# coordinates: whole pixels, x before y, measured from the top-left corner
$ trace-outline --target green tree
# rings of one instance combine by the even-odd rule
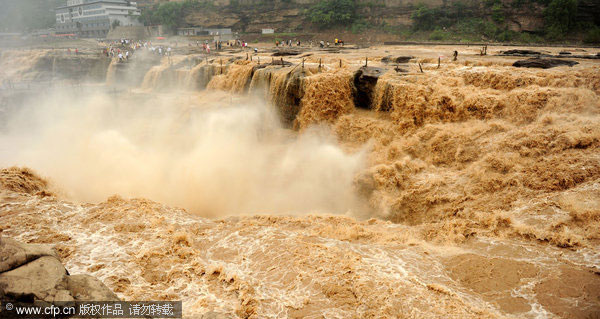
[[[577,5],[577,0],[552,0],[546,9],[544,10],[545,24],[547,36],[552,39],[558,39],[564,37],[566,33],[574,29],[576,25]]]
[[[152,18],[160,24],[165,25],[171,28],[176,28],[181,24],[183,20],[183,16],[182,11],[183,3],[179,2],[167,2],[159,5],[157,9],[153,14]]]
[[[504,10],[502,4],[498,2],[492,6],[492,18],[495,22],[500,23],[500,24],[504,22],[505,18]]]
[[[309,10],[308,15],[312,23],[317,25],[322,28],[338,25],[352,24],[355,19],[359,18],[356,12],[356,4],[354,0],[328,0],[319,2],[311,7]]]
[[[419,4],[416,9],[411,16],[411,18],[413,21],[413,28],[416,30],[432,30],[436,27],[437,21],[436,13],[435,9],[430,9],[427,5],[423,4]]]

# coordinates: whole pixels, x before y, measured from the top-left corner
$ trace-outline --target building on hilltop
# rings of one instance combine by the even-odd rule
[[[112,26],[138,26],[142,25],[137,18],[141,15],[136,2],[121,0],[67,0],[65,5],[55,9],[56,15],[56,34],[75,34],[80,37],[95,38],[105,38]]]

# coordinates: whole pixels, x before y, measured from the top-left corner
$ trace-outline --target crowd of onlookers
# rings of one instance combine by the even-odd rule
[[[117,41],[105,42],[101,42],[104,45],[103,54],[111,58],[118,58],[119,62],[126,62],[139,50],[143,50],[159,56],[166,56],[170,58],[173,51],[173,47],[178,47],[178,42],[173,42],[168,45],[158,44],[154,44],[150,41],[133,40],[124,38]],[[238,47],[244,49],[248,48],[248,43],[240,39],[234,39],[236,40],[220,41],[215,40],[211,42],[207,40],[202,41],[196,40],[196,47],[202,46],[203,53],[210,54],[211,50],[220,51],[226,46],[231,48]],[[301,46],[301,41],[288,39],[283,41],[275,40],[275,47],[286,46],[292,47],[295,43],[296,46]],[[320,48],[330,47],[330,42],[321,40],[318,44]],[[334,46],[343,46],[344,42],[336,38],[334,41]],[[310,47],[314,47],[312,39],[309,43]],[[193,46],[193,42],[189,42],[187,46]],[[78,49],[75,49],[75,54],[78,54]],[[67,53],[72,54],[69,48]],[[256,47],[254,51],[258,50]]]
[[[140,40],[136,41],[128,39],[121,39],[121,40],[108,43],[103,50],[103,54],[111,58],[118,58],[120,62],[128,61],[131,56],[140,50],[145,50],[153,54],[161,56],[171,56],[173,50],[171,46],[157,45],[154,44],[150,41],[142,41]],[[173,44],[177,47],[177,41]]]

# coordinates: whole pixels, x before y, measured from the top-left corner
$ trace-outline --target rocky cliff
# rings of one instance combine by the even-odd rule
[[[210,1],[211,5],[207,9],[187,12],[185,16],[185,22],[190,25],[208,27],[229,27],[235,30],[245,32],[260,32],[262,28],[274,28],[277,32],[310,31],[315,28],[308,21],[306,11],[313,5],[320,1],[310,0],[277,0],[273,1],[257,0],[242,0],[238,1],[224,0]],[[384,22],[390,25],[411,25],[410,17],[416,5],[422,3],[432,7],[444,5],[445,0],[377,0],[373,1],[365,0],[358,1],[360,13],[370,22],[378,24]],[[147,7],[157,3],[166,2],[163,0],[144,0],[138,2],[141,7]]]
[[[319,1],[307,0],[206,0],[203,10],[193,10],[185,13],[185,23],[191,26],[216,27],[229,27],[237,31],[248,32],[260,32],[262,28],[273,28],[278,32],[293,32],[314,31],[315,27],[308,21],[306,10]],[[369,25],[385,25],[391,27],[408,26],[412,24],[411,16],[420,4],[424,4],[431,8],[440,7],[450,7],[458,3],[476,12],[478,16],[485,20],[492,20],[485,1],[467,0],[356,0],[357,7],[360,14]],[[543,12],[544,6],[539,1],[527,0],[500,0],[499,3],[505,16],[503,25],[511,30],[521,32],[535,32],[543,30],[544,25]],[[578,6],[578,20],[593,22],[600,26],[600,2],[592,0],[580,0]],[[143,8],[168,0],[138,0],[139,5]]]

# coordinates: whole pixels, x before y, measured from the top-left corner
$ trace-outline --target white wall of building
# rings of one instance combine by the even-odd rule
[[[68,0],[65,7],[56,8],[56,31],[60,34],[74,33],[84,37],[101,37],[106,35],[115,21],[119,21],[119,26],[139,26],[143,24],[137,20],[141,13],[137,6],[136,2],[129,2],[122,0]]]

